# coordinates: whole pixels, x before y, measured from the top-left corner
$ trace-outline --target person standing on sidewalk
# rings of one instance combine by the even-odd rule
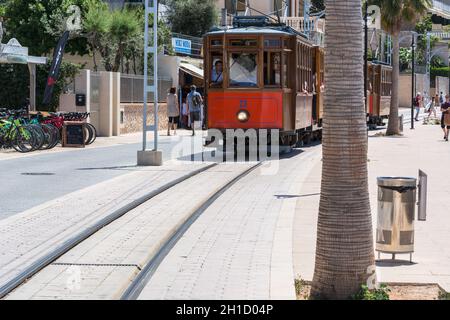
[[[436,118],[436,106],[440,105],[438,104],[439,98],[437,94],[435,97],[433,97],[427,108],[428,115],[427,120],[431,119],[430,118],[432,113],[434,114],[434,118]]]
[[[176,135],[177,125],[178,125],[180,112],[179,106],[178,97],[176,93],[176,88],[172,87],[169,92],[167,96],[167,107],[168,119],[169,119],[167,135],[170,136],[170,129],[174,130],[174,135]]]
[[[418,92],[416,98],[414,100],[414,107],[416,111],[415,120],[415,121],[419,121],[420,110],[421,106],[422,99],[421,94],[422,93]]]
[[[191,121],[192,127],[192,136],[196,135],[195,134],[195,122],[201,121],[200,120],[200,115],[203,102],[203,100],[201,94],[196,91],[197,89],[195,85],[191,85],[191,91],[188,95],[187,97],[188,111],[190,114]]]
[[[448,142],[449,135],[450,129],[450,95],[446,95],[446,101],[441,107],[442,114],[441,123],[441,128],[443,129],[444,133],[444,140]]]

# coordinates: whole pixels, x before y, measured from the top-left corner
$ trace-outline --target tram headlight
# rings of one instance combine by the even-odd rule
[[[241,122],[247,122],[249,120],[250,116],[250,115],[247,110],[242,110],[237,113],[237,119]]]

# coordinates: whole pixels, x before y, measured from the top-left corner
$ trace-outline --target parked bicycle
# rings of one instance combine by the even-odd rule
[[[61,142],[62,132],[65,122],[86,122],[90,115],[89,113],[49,113],[45,115],[39,111],[37,114],[30,115],[27,110],[14,110],[0,109],[0,148],[13,148],[17,151],[23,153],[38,150],[46,150],[54,148]],[[96,140],[97,132],[94,126],[89,123],[85,123],[86,137],[85,144],[90,145]]]

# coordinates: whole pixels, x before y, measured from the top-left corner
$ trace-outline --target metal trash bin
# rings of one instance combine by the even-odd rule
[[[378,180],[378,213],[376,237],[376,248],[379,257],[381,253],[387,253],[392,254],[392,259],[395,259],[395,254],[410,254],[410,260],[412,260],[412,254],[414,251],[414,226],[416,199],[417,179],[413,178],[397,177],[380,177]]]

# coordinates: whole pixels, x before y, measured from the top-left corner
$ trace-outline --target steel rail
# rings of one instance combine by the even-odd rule
[[[165,258],[192,225],[216,200],[237,182],[262,165],[263,162],[259,162],[242,173],[229,182],[221,188],[209,198],[197,209],[190,216],[174,233],[160,248],[153,258],[145,265],[123,294],[120,300],[137,300],[139,296]]]
[[[37,260],[18,275],[4,284],[0,286],[0,299],[6,296],[22,284],[27,280],[52,263],[60,257],[91,236],[100,230],[118,219],[134,209],[160,194],[189,179],[218,165],[218,163],[214,163],[209,165],[178,178],[152,191],[124,206],[116,210],[90,227],[66,241],[61,245],[50,253],[42,257]]]

